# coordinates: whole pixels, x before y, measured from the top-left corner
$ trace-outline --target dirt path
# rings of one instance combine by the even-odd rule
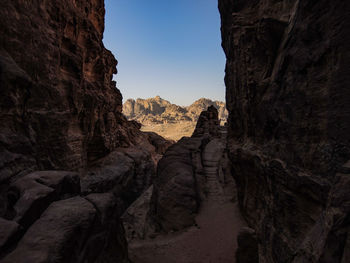
[[[158,236],[154,239],[135,241],[129,244],[129,252],[132,262],[137,263],[235,263],[235,251],[237,247],[237,236],[239,231],[245,224],[241,217],[236,203],[231,202],[232,196],[226,195],[218,175],[218,168],[223,149],[223,143],[219,140],[212,140],[205,149],[203,161],[204,168],[207,179],[208,199],[203,202],[200,210],[196,219],[198,227],[191,227],[181,232]]]

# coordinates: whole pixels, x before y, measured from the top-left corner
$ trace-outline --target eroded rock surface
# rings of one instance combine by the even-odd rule
[[[6,0],[1,2],[0,17],[0,206],[0,262],[128,262],[127,247],[120,216],[129,205],[148,188],[155,173],[155,165],[170,143],[157,135],[141,133],[139,123],[125,119],[122,113],[122,97],[112,78],[116,70],[117,60],[104,46],[102,41],[104,28],[104,1],[34,1]]]
[[[241,210],[250,226],[255,230],[259,244],[259,262],[346,262],[348,255],[349,245],[346,237],[349,233],[349,197],[344,191],[348,187],[349,173],[343,166],[350,158],[349,88],[350,82],[349,74],[350,20],[348,14],[350,10],[350,3],[346,1],[246,1],[218,0],[222,23],[222,44],[227,59],[225,76],[227,107],[229,112],[228,127],[228,145],[236,181]]]
[[[208,263],[212,262],[229,263],[235,262],[235,254],[237,247],[237,237],[241,228],[245,225],[238,208],[234,181],[231,174],[230,163],[225,149],[226,145],[226,132],[224,128],[219,126],[218,113],[215,107],[209,107],[208,110],[202,112],[198,120],[196,130],[191,138],[185,137],[168,149],[159,163],[157,171],[157,176],[154,182],[152,199],[150,189],[131,206],[125,213],[123,217],[129,243],[129,254],[132,261],[136,263],[166,262],[171,263]],[[257,250],[254,254],[257,258]]]
[[[157,168],[157,176],[155,180],[150,212],[153,219],[159,230],[166,232],[180,230],[195,223],[195,217],[199,210],[202,201],[212,194],[210,181],[212,175],[215,182],[220,183],[219,174],[219,169],[223,168],[220,163],[224,156],[225,140],[225,129],[219,125],[218,112],[214,106],[210,106],[207,110],[201,113],[197,122],[196,129],[193,133],[192,137],[185,137],[175,144],[168,148],[162,159],[159,162]],[[220,173],[225,177],[229,173]],[[224,179],[221,183],[224,183]]]
[[[122,237],[123,229],[120,222],[116,221],[112,213],[116,213],[116,208],[111,199],[105,199],[95,196],[99,203],[95,203],[88,200],[89,196],[85,199],[80,197],[75,197],[61,201],[54,202],[49,207],[25,234],[18,244],[15,250],[7,256],[2,262],[71,262],[112,262],[112,260],[122,262],[126,262],[125,248],[118,246],[113,246],[114,251],[110,250],[107,244],[118,243],[125,243],[115,239]],[[101,232],[101,225],[106,230]],[[106,203],[100,206],[101,201]],[[110,226],[107,229],[106,225]]]
[[[205,181],[202,157],[202,151],[212,138],[210,138],[209,119],[216,124],[213,131],[218,130],[218,116],[217,111],[214,107],[210,107],[207,111],[202,112],[192,137],[183,137],[180,141],[168,148],[162,159],[159,162],[157,168],[157,176],[154,182],[154,187],[152,199],[152,215],[156,223],[162,231],[168,232],[171,230],[179,230],[194,224],[194,218],[200,206],[201,199],[204,198],[204,189]]]
[[[9,175],[12,166],[21,168],[23,162],[28,162],[27,156],[34,156],[36,169],[61,169],[70,170],[85,166],[88,161],[101,157],[118,146],[129,144],[127,132],[127,120],[121,115],[122,98],[112,79],[112,74],[116,72],[116,61],[111,52],[104,48],[102,41],[104,26],[104,1],[85,2],[67,0],[60,3],[48,2],[43,4],[19,1],[3,1],[1,11],[1,26],[2,77],[1,81],[6,88],[1,90],[2,124],[2,152],[7,151],[7,160],[1,171],[2,180]]]

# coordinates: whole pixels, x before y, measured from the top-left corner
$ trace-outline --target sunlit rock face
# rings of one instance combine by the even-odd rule
[[[150,131],[155,132],[166,138],[173,140],[178,140],[185,136],[191,136],[195,129],[197,121],[202,111],[204,111],[210,106],[214,106],[218,111],[218,117],[222,126],[226,123],[228,114],[225,103],[220,101],[214,101],[204,98],[198,99],[189,106],[185,107],[174,104],[157,96],[156,97],[147,99],[128,99],[123,105],[123,114],[130,120],[135,120],[142,125],[141,131]]]
[[[217,108],[219,112],[218,116],[222,122],[226,122],[227,116],[226,106],[224,102],[217,101],[213,101],[209,99],[202,98],[196,101],[189,106],[185,107],[174,104],[157,96],[156,97],[147,99],[136,99],[138,100],[128,99],[123,105],[123,114],[129,119],[133,119],[145,124],[152,123],[166,123],[170,122],[191,121],[196,122],[198,118],[202,111],[206,110],[209,106],[213,105]]]
[[[350,21],[349,17],[350,3],[346,1],[262,1],[256,0],[246,1],[218,0],[222,23],[222,45],[227,58],[226,69],[226,101],[229,114],[228,125],[230,157],[235,169],[234,176],[238,185],[238,192],[242,212],[250,225],[256,230],[259,242],[260,262],[345,262],[349,260],[349,241],[346,237],[349,229],[349,190],[349,169],[347,163],[350,158],[350,114],[349,107],[350,63],[349,48]]]

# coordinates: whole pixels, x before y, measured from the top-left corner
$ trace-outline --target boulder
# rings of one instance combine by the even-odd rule
[[[81,179],[82,194],[98,193],[113,192],[117,199],[119,198],[125,209],[150,186],[155,173],[155,169],[153,160],[151,154],[147,151],[139,147],[131,147],[127,148],[121,148],[111,153],[94,164]]]
[[[151,204],[150,216],[151,216],[157,231],[161,230],[167,232],[174,230],[180,230],[184,228],[195,224],[195,217],[200,207],[201,201],[205,198],[206,192],[206,179],[204,175],[204,159],[211,157],[213,151],[208,150],[206,146],[212,143],[217,143],[220,137],[219,130],[218,112],[215,107],[210,106],[207,111],[202,112],[198,120],[196,129],[191,137],[184,137],[179,141],[168,148],[163,157],[159,162],[157,168],[157,176],[154,181],[154,186]]]
[[[80,180],[77,173],[62,171],[38,171],[30,174],[19,179],[10,185],[8,192],[8,195],[17,200],[14,204],[13,208],[15,215],[14,220],[25,228],[29,227],[53,201],[66,198],[80,193]]]

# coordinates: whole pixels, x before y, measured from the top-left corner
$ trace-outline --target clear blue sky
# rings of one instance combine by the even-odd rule
[[[129,98],[148,98],[158,95],[176,104],[183,105],[189,105],[194,101],[202,97],[224,101],[225,96],[224,77],[225,58],[221,47],[220,24],[220,19],[216,0],[177,0],[173,1],[163,0],[105,0],[105,7],[106,11],[104,41],[105,46],[112,51],[118,61],[118,73],[115,78],[117,85],[123,95],[124,101]]]

